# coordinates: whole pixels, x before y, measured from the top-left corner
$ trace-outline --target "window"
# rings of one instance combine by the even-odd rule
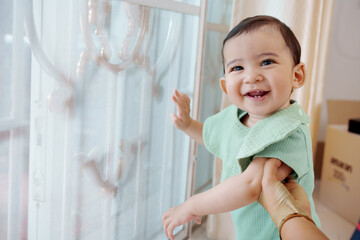
[[[31,54],[28,42],[24,37],[22,13],[19,8],[15,7],[19,4],[15,1],[5,0],[1,3],[0,13],[0,48],[2,55],[0,62],[1,77],[0,78],[0,187],[0,239],[11,239],[6,236],[11,236],[15,239],[20,239],[26,236],[27,202],[28,156],[29,122],[30,74],[30,62]]]
[[[205,53],[202,78],[201,91],[200,122],[204,122],[206,118],[220,111],[220,107],[222,94],[220,87],[219,80],[223,75],[222,61],[221,54],[222,43],[229,30],[230,18],[231,14],[232,0],[225,1],[208,1],[207,12],[206,34],[204,48],[204,55]],[[207,151],[204,147],[199,145],[197,149],[197,159],[195,179],[195,194],[211,188],[212,184],[214,156]]]
[[[196,148],[184,134],[173,127],[169,115],[176,110],[171,100],[172,91],[176,88],[193,97],[193,113],[198,114],[200,90],[199,63],[204,50],[197,47],[204,35],[206,1],[147,1],[137,0],[132,2],[99,0],[75,1],[40,0],[28,1],[6,1],[3,15],[7,20],[2,21],[1,46],[8,59],[3,58],[4,74],[2,80],[0,115],[0,175],[4,193],[0,203],[1,239],[165,239],[161,224],[161,215],[167,209],[183,202],[191,194]],[[179,239],[187,236],[189,229],[188,225],[177,229]],[[25,19],[28,38],[23,31],[22,24]],[[34,53],[31,58],[30,45]],[[212,5],[214,1],[209,1],[208,6]],[[27,186],[29,193],[27,200]]]

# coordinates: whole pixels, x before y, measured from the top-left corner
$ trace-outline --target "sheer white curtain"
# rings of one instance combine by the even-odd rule
[[[223,36],[228,28],[232,0],[221,2],[211,0],[143,0],[121,1],[95,0],[3,0],[1,4],[0,45],[3,55],[0,66],[2,71],[0,97],[0,240],[37,239],[165,239],[161,224],[161,215],[164,210],[181,203],[195,191],[201,191],[208,187],[212,177],[212,156],[197,148],[184,134],[173,127],[169,115],[176,110],[170,98],[174,87],[186,93],[192,98],[193,117],[203,119],[219,110],[220,92],[217,82],[222,70],[219,52]],[[191,228],[189,224],[177,229],[179,240],[188,237]],[[198,170],[195,175],[196,153],[198,158]],[[210,12],[206,18],[207,6]]]
[[[28,160],[29,155],[28,144],[29,140],[30,72],[30,62],[31,54],[29,44],[25,36],[23,29],[23,12],[18,1],[6,0],[0,2],[0,50],[2,54],[0,60],[0,165],[0,239],[26,239],[27,235],[27,204],[28,182]]]
[[[117,1],[44,1],[34,2],[34,9],[42,47],[56,70],[63,74],[64,78],[43,71],[43,62],[33,62],[31,137],[36,135],[40,142],[30,138],[30,167],[29,238],[53,239],[162,239],[161,213],[166,209],[182,202],[186,199],[189,140],[173,128],[168,115],[175,110],[169,98],[174,88],[186,91],[192,96],[194,90],[199,16]],[[37,121],[43,121],[44,127],[41,132],[36,128]],[[177,5],[196,9],[196,5]]]
[[[187,93],[192,97],[199,96],[198,58],[201,20],[204,27],[203,7],[199,0],[185,1],[135,1],[133,5],[123,1],[89,0],[68,1],[50,0],[17,0],[1,2],[1,48],[3,53],[2,64],[0,116],[0,239],[107,239],[165,239],[160,221],[163,211],[184,201],[190,193],[188,175],[192,176],[193,169],[189,163],[190,149],[190,139],[173,127],[169,115],[176,109],[170,97],[174,88]],[[179,227],[179,237],[188,236],[187,227]],[[28,37],[26,37],[23,28],[25,20]],[[193,108],[198,108],[198,101],[194,101]],[[32,58],[30,52],[30,44],[33,50]]]

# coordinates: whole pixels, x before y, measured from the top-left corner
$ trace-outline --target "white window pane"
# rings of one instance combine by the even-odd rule
[[[220,88],[219,80],[223,75],[223,71],[221,55],[222,42],[227,33],[211,31],[206,32],[205,49],[204,68],[202,82],[201,108],[200,113],[200,122],[205,122],[206,118],[219,112],[220,112],[222,92]],[[195,192],[197,193],[208,189],[212,186],[213,168],[213,162],[214,156],[207,151],[205,147],[201,146],[198,146],[198,151],[195,181]]]
[[[207,21],[213,23],[219,24],[230,25],[230,23],[232,11],[233,0],[224,0],[220,1],[216,0],[208,0],[207,15]]]
[[[201,0],[173,0],[175,1],[189,4],[197,6],[200,6],[201,2]]]

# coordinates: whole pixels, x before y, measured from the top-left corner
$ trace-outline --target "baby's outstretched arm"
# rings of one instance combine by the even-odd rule
[[[185,132],[190,138],[195,140],[198,143],[204,145],[202,134],[203,125],[202,123],[195,120],[190,117],[190,99],[186,94],[182,93],[180,93],[176,90],[174,90],[172,97],[177,109],[177,114],[172,114],[171,117],[174,124],[177,128]]]
[[[264,165],[267,158],[255,158],[243,173],[232,177],[226,180],[207,191],[193,196],[180,206],[170,209],[163,214],[163,226],[167,237],[173,239],[172,233],[175,227],[183,224],[193,219],[197,222],[201,222],[201,216],[231,211],[248,205],[256,201],[261,193],[261,184],[263,173]],[[278,170],[278,178],[282,180],[286,178],[291,173],[292,169],[283,163]]]

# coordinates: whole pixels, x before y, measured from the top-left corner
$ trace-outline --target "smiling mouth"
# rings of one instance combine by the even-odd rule
[[[246,96],[248,96],[254,98],[259,98],[259,99],[267,95],[270,91],[257,90],[255,91],[251,91],[246,94]]]

